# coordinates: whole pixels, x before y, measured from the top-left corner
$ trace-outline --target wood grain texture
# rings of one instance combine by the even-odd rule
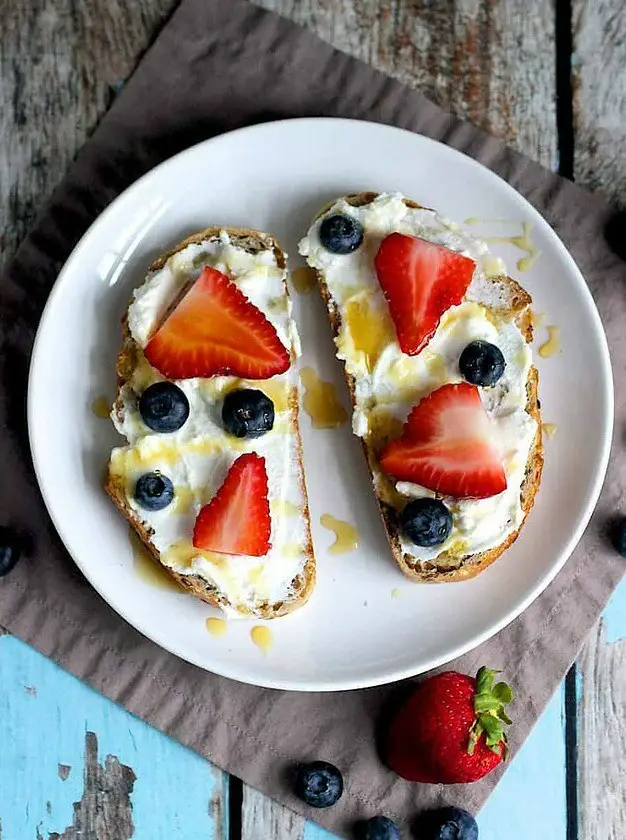
[[[626,826],[626,722],[624,711],[626,707],[626,639],[607,644],[603,620],[599,621],[578,662],[580,677],[578,777],[579,775],[579,835],[582,840],[623,840]],[[626,596],[623,586],[621,595]]]
[[[278,840],[303,840],[305,825],[306,820],[255,790],[244,785],[243,791],[241,840],[267,840],[272,837]]]
[[[72,0],[29,0],[25,2],[0,3],[0,135],[2,142],[0,159],[0,270],[13,253],[52,191],[64,175],[79,149],[109,105],[121,82],[127,78],[159,28],[177,2],[173,0],[89,0],[77,3]]]
[[[117,757],[108,754],[104,763],[100,763],[98,756],[98,741],[95,733],[87,731],[85,738],[84,791],[80,800],[74,804],[73,824],[60,834],[55,832],[49,835],[49,840],[99,840],[108,837],[124,840],[133,836],[134,830],[130,795],[133,789],[136,778],[132,769],[120,763]]]
[[[573,47],[572,70],[574,124],[574,172],[577,182],[591,189],[601,189],[621,204],[626,204],[626,12],[623,0],[573,0],[572,9]]]
[[[309,28],[338,48],[367,62],[424,93],[460,117],[466,118],[550,168],[556,168],[556,133],[554,15],[552,4],[536,0],[444,0],[436,3],[401,0],[344,0],[340,4],[323,0],[256,0],[260,5],[273,10]]]

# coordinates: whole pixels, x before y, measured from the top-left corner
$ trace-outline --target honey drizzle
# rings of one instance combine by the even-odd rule
[[[316,371],[311,367],[305,367],[300,372],[300,378],[305,390],[303,398],[303,406],[305,411],[310,417],[313,427],[319,429],[335,428],[345,423],[348,418],[347,411],[339,401],[333,384],[320,379]]]
[[[133,569],[137,577],[147,584],[155,588],[172,591],[181,592],[182,588],[176,582],[150,554],[133,529],[129,528],[129,538],[133,554]]]
[[[340,520],[330,514],[326,513],[321,515],[320,520],[321,525],[335,533],[335,540],[328,550],[330,554],[344,554],[355,550],[358,545],[359,536],[356,527],[350,523]]]
[[[557,431],[557,425],[554,423],[542,423],[542,430],[549,439],[553,439]]]
[[[250,632],[250,636],[252,641],[264,654],[268,653],[272,645],[273,641],[272,633],[269,627],[261,625],[255,625]]]
[[[291,279],[294,289],[300,294],[307,294],[317,287],[317,282],[316,273],[314,269],[304,266],[295,269],[291,274]]]
[[[110,403],[105,395],[98,396],[92,401],[91,408],[93,414],[100,419],[108,419],[110,414],[111,408]]]
[[[522,232],[520,235],[485,237],[484,241],[488,243],[497,243],[510,244],[525,254],[517,262],[517,270],[523,273],[530,270],[539,256],[540,252],[533,242],[531,236],[532,224],[528,222],[522,222]],[[475,217],[465,219],[464,224],[469,226],[483,224],[512,224],[512,220],[500,219],[482,219]]]
[[[372,309],[367,299],[361,295],[347,301],[346,308],[346,326],[355,351],[364,355],[368,371],[372,373],[385,347],[396,338],[388,312],[378,312]]]
[[[548,358],[554,355],[560,348],[560,331],[558,327],[553,325],[547,326],[548,338],[539,348],[538,352],[540,357],[544,358]]]
[[[215,617],[210,617],[206,619],[205,626],[210,635],[218,638],[224,636],[227,632],[227,624],[224,619]]]

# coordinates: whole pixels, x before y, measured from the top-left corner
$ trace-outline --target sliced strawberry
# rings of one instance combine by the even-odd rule
[[[446,248],[412,236],[394,232],[385,238],[381,244],[375,259],[375,265],[378,279],[387,300],[401,350],[408,355],[415,355],[425,347],[434,334],[442,316],[449,308],[461,302],[471,281],[475,266],[474,261]]]
[[[279,339],[273,326],[266,318],[225,275],[213,268],[205,267],[202,273],[151,338],[145,350],[145,357],[161,374],[171,379],[181,379],[219,375],[231,375],[253,379],[266,379],[286,371],[290,364],[289,353]]]
[[[413,482],[439,493],[457,498],[487,498],[503,492],[507,487],[506,477],[498,451],[493,442],[493,428],[480,398],[478,388],[467,383],[444,385],[419,402],[413,409],[405,425],[401,438],[390,442],[381,453],[380,461],[383,469],[398,480]]]
[[[200,510],[194,527],[193,544],[196,548],[230,554],[261,556],[266,554],[270,547],[271,520],[268,498],[268,481],[264,458],[255,453],[248,453],[241,456],[234,462],[216,495]]]

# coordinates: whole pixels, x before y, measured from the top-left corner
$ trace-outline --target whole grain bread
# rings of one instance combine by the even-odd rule
[[[316,568],[311,536],[310,519],[304,474],[299,423],[299,404],[297,386],[290,389],[288,402],[289,412],[289,433],[296,437],[298,476],[304,504],[300,515],[305,519],[306,539],[304,550],[305,562],[301,573],[293,579],[283,599],[272,603],[261,599],[250,609],[237,604],[236,611],[242,615],[269,620],[296,610],[307,602],[315,586]],[[108,468],[104,487],[113,502],[135,531],[151,557],[184,589],[209,604],[228,610],[236,609],[222,591],[201,576],[180,574],[161,562],[161,554],[152,541],[153,532],[128,502],[123,479]],[[282,269],[286,268],[286,256],[274,238],[268,234],[254,230],[223,227],[210,227],[187,238],[153,262],[149,272],[160,270],[169,258],[189,245],[219,238],[221,232],[225,231],[233,244],[251,253],[268,250],[273,251],[278,267]],[[116,368],[118,391],[112,410],[119,415],[124,409],[120,390],[129,383],[137,366],[142,360],[143,352],[133,339],[125,315],[122,320],[122,347],[117,359]],[[287,283],[283,281],[284,295],[289,298]]]
[[[537,422],[537,432],[530,449],[520,493],[520,503],[525,517],[517,530],[506,537],[501,544],[484,552],[462,555],[452,554],[444,551],[431,561],[421,561],[402,550],[399,534],[399,506],[387,501],[375,490],[380,512],[394,559],[407,577],[420,582],[452,582],[474,577],[491,564],[515,541],[533,504],[540,485],[543,466],[543,451],[537,369],[533,365],[529,372],[526,388],[526,410]],[[532,298],[513,278],[503,275],[488,279],[497,286],[498,314],[515,321],[528,343],[532,341],[533,331],[530,307]],[[390,437],[384,435],[361,440],[373,483],[380,470],[378,456]],[[316,270],[320,291],[325,301],[335,338],[339,335],[342,323],[339,309],[331,294],[322,271]],[[378,192],[364,192],[347,196],[342,199],[355,208],[366,205],[377,199]],[[355,405],[355,378],[344,370],[353,406]],[[409,208],[418,209],[422,206],[408,199],[403,200]],[[335,201],[318,213],[317,219],[323,215]]]

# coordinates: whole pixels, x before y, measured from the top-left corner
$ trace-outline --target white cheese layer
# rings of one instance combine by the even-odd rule
[[[138,397],[150,383],[164,379],[141,354],[132,376],[121,392],[122,411],[111,413],[114,424],[130,445],[112,450],[111,471],[123,479],[128,502],[152,533],[152,542],[159,551],[163,563],[182,575],[198,575],[218,588],[234,607],[227,612],[235,617],[266,602],[271,604],[288,598],[293,594],[292,581],[303,572],[309,536],[304,510],[305,496],[298,461],[298,443],[292,429],[297,398],[297,376],[293,366],[284,374],[260,382],[224,376],[175,381],[189,399],[190,415],[183,427],[174,433],[155,433],[144,424],[138,410]],[[133,339],[143,349],[170,305],[186,284],[196,279],[206,265],[225,273],[273,324],[281,341],[291,352],[293,359],[299,352],[299,340],[284,287],[285,271],[277,266],[272,250],[251,254],[232,243],[224,230],[218,238],[191,245],[169,258],[161,269],[149,274],[144,284],[136,291],[128,312],[128,323]],[[234,460],[244,452],[255,452],[266,458],[271,518],[271,548],[263,558],[201,551],[192,546],[193,527],[199,510],[216,494]],[[275,408],[275,428],[258,439],[240,440],[225,433],[220,417],[224,394],[236,387],[258,388],[272,398]],[[146,511],[135,501],[133,493],[136,480],[144,473],[157,470],[169,477],[175,486],[175,501],[161,512]]]
[[[336,340],[337,354],[355,380],[354,434],[374,442],[381,434],[396,438],[410,410],[420,399],[444,384],[463,381],[458,368],[459,355],[468,343],[479,338],[497,345],[505,356],[505,373],[493,388],[480,388],[481,397],[494,426],[494,437],[499,447],[507,480],[507,489],[497,496],[482,500],[443,498],[453,515],[453,529],[446,543],[430,549],[416,546],[400,533],[403,552],[428,563],[444,551],[458,557],[488,550],[502,543],[524,520],[519,496],[529,452],[537,431],[537,423],[526,411],[526,384],[532,362],[531,349],[516,324],[504,313],[502,285],[488,278],[507,274],[504,263],[491,255],[485,242],[475,239],[432,210],[407,208],[400,194],[381,194],[370,204],[357,208],[340,199],[314,223],[298,247],[310,266],[322,272],[342,323]],[[393,231],[421,237],[472,258],[477,267],[464,301],[444,314],[436,332],[424,350],[415,356],[404,355],[399,347],[388,307],[375,273],[374,258],[383,239]],[[333,255],[320,242],[319,229],[322,219],[338,212],[358,218],[364,230],[363,244],[350,255]],[[381,497],[400,504],[410,498],[435,495],[430,491],[415,484],[396,482],[374,467],[374,486]]]

